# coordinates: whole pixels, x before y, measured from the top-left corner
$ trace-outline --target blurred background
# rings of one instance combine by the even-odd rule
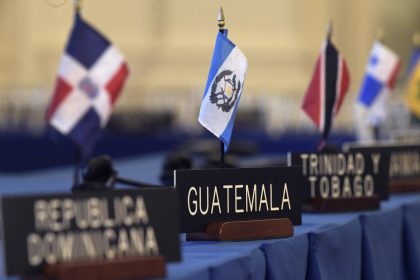
[[[219,6],[223,6],[230,37],[248,57],[249,68],[233,136],[234,140],[251,140],[257,143],[262,153],[281,152],[306,148],[317,143],[319,137],[314,126],[300,110],[300,104],[310,79],[316,59],[325,36],[327,23],[331,19],[333,23],[333,42],[347,60],[351,75],[350,91],[333,128],[331,140],[340,141],[355,139],[354,106],[371,48],[379,30],[383,29],[385,43],[401,56],[402,68],[392,100],[386,126],[388,131],[410,127],[410,117],[403,102],[407,65],[413,45],[413,33],[420,30],[420,0],[317,0],[224,0],[201,1],[187,0],[84,0],[81,5],[84,18],[109,38],[126,57],[130,70],[130,76],[102,138],[99,142],[95,153],[107,153],[119,158],[154,152],[167,151],[187,140],[212,137],[197,123],[198,111],[209,68],[217,30],[217,14]],[[73,151],[71,145],[59,136],[48,133],[44,118],[46,108],[51,96],[61,55],[66,44],[73,20],[73,2],[69,0],[0,0],[0,159],[0,172],[29,170],[71,163]]]

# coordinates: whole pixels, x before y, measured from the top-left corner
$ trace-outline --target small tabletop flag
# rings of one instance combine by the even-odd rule
[[[409,63],[407,70],[407,77],[410,78],[417,66],[420,61],[420,46],[416,46],[418,47],[414,47],[413,51],[412,51]]]
[[[323,146],[329,135],[333,120],[339,111],[349,86],[350,77],[346,63],[342,55],[340,55],[329,39],[326,39],[321,50],[321,52],[317,60],[312,78],[302,104],[302,109],[314,123],[322,134],[322,139],[321,146]]]
[[[388,98],[391,90],[394,88],[400,67],[400,61],[398,55],[379,41],[375,42],[371,51],[364,78],[358,99],[358,103],[368,110],[367,118],[366,120],[368,124],[375,126],[379,125],[384,121],[386,114],[386,107]]]
[[[238,47],[231,41],[227,37],[227,30],[218,32],[211,65],[198,119],[200,124],[210,131],[224,143],[224,150],[227,151],[229,145],[237,108],[243,89],[248,64],[246,57]]]
[[[408,70],[408,84],[406,96],[406,101],[407,105],[412,113],[420,119],[420,48],[418,47],[413,50]]]
[[[53,96],[47,111],[47,120],[50,125],[64,135],[66,135],[79,146],[83,157],[88,156],[112,112],[112,108],[120,93],[128,74],[128,67],[121,53],[103,36],[81,18],[80,14],[76,12],[74,25],[64,54],[61,60]]]

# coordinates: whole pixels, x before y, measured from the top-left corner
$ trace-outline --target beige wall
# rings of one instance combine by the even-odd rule
[[[119,106],[135,105],[145,95],[167,92],[179,94],[190,94],[194,92],[201,96],[206,79],[217,28],[216,16],[218,7],[223,5],[231,39],[244,51],[249,61],[249,69],[245,89],[248,94],[282,94],[301,99],[308,83],[315,60],[323,39],[327,22],[331,18],[334,24],[334,42],[347,59],[352,77],[352,92],[359,88],[369,50],[379,28],[385,28],[385,41],[406,60],[411,47],[411,35],[414,30],[420,30],[420,0],[225,0],[83,0],[83,13],[85,18],[109,37],[126,55],[132,73]],[[52,87],[60,57],[72,23],[72,1],[68,0],[63,6],[56,8],[49,6],[45,0],[0,0],[0,86],[40,86],[48,89]],[[58,3],[64,0],[47,0],[52,3]],[[8,94],[4,89],[1,94]]]

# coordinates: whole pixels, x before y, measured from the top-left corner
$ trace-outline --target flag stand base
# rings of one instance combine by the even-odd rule
[[[64,263],[59,263],[52,265],[46,265],[44,272],[44,279],[55,280],[70,280],[74,279],[85,280],[98,280],[102,279],[106,280],[129,279],[161,278],[165,277],[166,271],[164,258],[160,256],[146,256],[142,257],[133,257],[122,259],[106,260],[84,261]]]
[[[208,224],[204,232],[190,233],[186,233],[186,241],[242,241],[247,240],[270,239],[290,237],[294,235],[294,229],[291,220],[287,218],[281,218],[277,219],[254,220],[244,221],[216,222]]]
[[[391,179],[390,182],[390,192],[393,193],[401,193],[416,192],[420,192],[420,179],[418,178],[406,178],[402,179]]]
[[[310,204],[303,205],[303,211],[310,212],[350,212],[355,211],[376,210],[380,208],[380,198],[375,194],[370,197],[363,197],[339,198],[313,198]]]

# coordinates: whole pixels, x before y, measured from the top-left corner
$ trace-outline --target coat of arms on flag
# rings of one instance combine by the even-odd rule
[[[322,134],[322,139],[321,146],[323,146],[324,142],[328,138],[333,121],[340,109],[349,86],[350,77],[347,65],[342,55],[340,55],[335,47],[328,37],[323,45],[320,55],[317,60],[312,78],[302,104],[302,109],[314,123]]]
[[[220,139],[224,144],[224,151],[226,152],[228,148],[231,136],[237,108],[242,92],[248,64],[245,56],[239,48],[231,41],[227,37],[227,30],[218,32],[211,65],[208,78],[203,97],[198,120],[202,125]]]
[[[121,53],[102,35],[82,19],[80,14],[76,12],[74,25],[66,48],[61,60],[53,96],[47,111],[47,120],[50,125],[64,135],[66,135],[79,146],[83,156],[86,157],[91,151],[102,130],[105,126],[112,112],[112,108],[120,93],[128,74],[128,67]]]

